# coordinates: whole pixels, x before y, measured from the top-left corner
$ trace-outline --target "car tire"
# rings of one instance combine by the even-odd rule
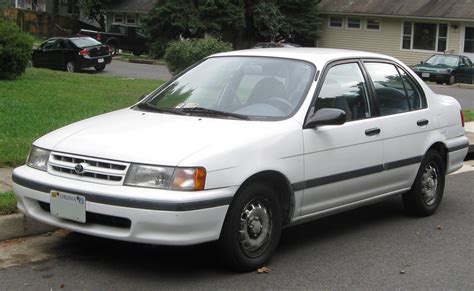
[[[444,191],[445,181],[445,166],[442,158],[439,152],[435,150],[429,150],[422,161],[415,180],[410,190],[402,195],[403,202],[406,212],[411,215],[420,216],[428,216],[434,214],[441,202]]]
[[[104,70],[106,67],[106,65],[104,64],[99,64],[101,65],[97,65],[94,67],[96,71],[100,72]]]
[[[255,270],[268,262],[272,254],[278,245],[281,234],[281,227],[282,221],[280,204],[275,191],[273,188],[263,183],[257,182],[246,186],[238,192],[236,197],[230,206],[226,217],[224,223],[219,241],[219,248],[221,253],[221,257],[227,266],[236,271],[243,272]]]
[[[452,85],[456,83],[456,77],[454,75],[450,75],[450,76],[446,83],[448,85]]]
[[[66,63],[65,67],[66,71],[70,72],[73,73],[71,72],[76,72],[77,70],[76,65],[74,61],[70,61]]]

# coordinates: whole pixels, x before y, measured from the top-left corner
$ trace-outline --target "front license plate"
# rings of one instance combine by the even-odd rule
[[[103,58],[99,58],[101,59],[98,59],[98,63],[104,63],[104,59]]]
[[[69,194],[61,192],[55,191],[50,191],[50,210],[51,214],[57,217],[71,220],[83,223],[87,222],[86,221],[86,200],[84,196]]]
[[[428,73],[422,73],[422,77],[427,78],[431,77],[430,76],[430,74]]]

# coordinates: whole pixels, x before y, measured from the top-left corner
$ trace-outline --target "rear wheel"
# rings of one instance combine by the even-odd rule
[[[410,191],[406,193],[404,193],[402,197],[405,208],[408,213],[418,216],[428,216],[434,214],[441,202],[444,191],[445,179],[445,166],[442,158],[439,152],[434,150],[429,150],[425,156],[422,162],[415,180]]]
[[[67,71],[70,72],[76,72],[77,70],[75,62],[71,61],[70,61],[66,63],[66,67],[65,65]]]
[[[281,233],[281,212],[280,205],[275,190],[264,183],[253,183],[240,190],[238,195],[229,208],[220,237],[219,244],[223,259],[228,266],[237,271],[250,271],[255,270],[267,262],[278,245]]]
[[[106,67],[106,65],[104,64],[99,64],[101,65],[97,65],[94,67],[96,71],[100,72],[104,70]]]

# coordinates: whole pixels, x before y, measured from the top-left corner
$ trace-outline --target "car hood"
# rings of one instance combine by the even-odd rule
[[[264,122],[227,119],[208,118],[196,116],[186,116],[143,112],[130,109],[126,109],[94,117],[78,122],[52,132],[35,141],[33,145],[54,151],[106,159],[129,162],[175,166],[187,157],[221,142],[230,142],[241,143],[252,138],[261,139],[264,134],[273,134],[278,128],[276,122]]]
[[[433,65],[425,63],[425,64],[416,65],[414,68],[416,69],[414,70],[420,70],[433,71],[436,69],[444,69],[451,68],[451,69],[455,68],[455,67],[444,64],[441,64]]]

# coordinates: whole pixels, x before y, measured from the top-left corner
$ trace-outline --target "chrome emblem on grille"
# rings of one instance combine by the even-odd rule
[[[81,164],[77,164],[74,168],[75,173],[78,174],[83,174],[84,172],[84,166]]]

